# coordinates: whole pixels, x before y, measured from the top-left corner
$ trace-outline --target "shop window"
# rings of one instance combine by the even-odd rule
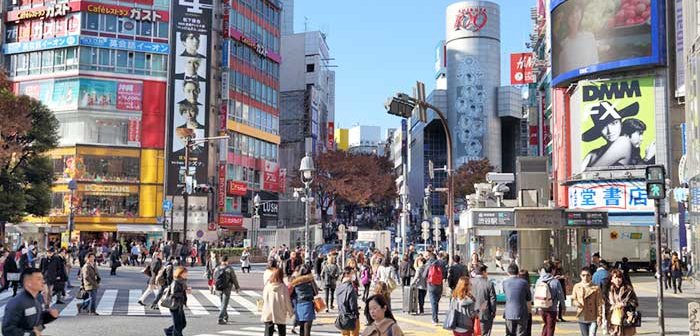
[[[113,194],[111,196],[109,192],[101,193],[93,193],[79,192],[79,205],[74,209],[74,213],[78,216],[99,216],[134,217],[138,217],[138,207],[139,201],[138,194],[119,195]]]
[[[116,67],[115,72],[127,73],[129,72],[127,68],[127,51],[120,50],[116,50]]]
[[[152,29],[153,27],[151,22],[147,21],[141,21],[140,24],[140,35],[149,37],[152,36]]]
[[[69,214],[70,210],[70,193],[51,193],[51,208],[49,214],[51,216],[60,216]]]
[[[131,157],[104,156],[84,155],[82,157],[85,172],[80,179],[98,182],[138,182],[140,175],[140,162],[139,158]]]
[[[67,155],[65,156],[51,157],[52,163],[53,178],[54,182],[61,181],[71,178],[74,176],[73,172],[75,167],[73,155]]]
[[[54,55],[54,51],[52,50],[48,50],[41,52],[42,56],[42,72],[45,73],[49,73],[53,72]],[[58,49],[57,53],[62,53],[62,51]]]
[[[40,73],[41,63],[41,52],[32,52],[34,53],[30,53],[29,58],[29,74],[38,74]]]
[[[168,22],[158,22],[158,32],[157,37],[166,39],[169,38],[169,26]]]
[[[77,47],[75,48],[70,48],[66,49],[66,62],[67,68],[68,70],[72,69],[76,69],[78,67],[77,56],[78,52],[77,51]]]
[[[127,144],[128,134],[128,122],[120,120],[104,119],[98,119],[94,121],[97,135],[96,142],[102,144],[125,145]]]

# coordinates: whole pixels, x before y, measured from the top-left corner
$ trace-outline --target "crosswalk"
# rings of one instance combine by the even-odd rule
[[[224,336],[228,335],[239,336],[264,336],[264,327],[260,326],[261,327],[247,327],[239,328],[235,330],[230,330],[220,331],[217,333],[212,333],[198,334],[194,336]],[[340,334],[337,332],[322,332],[314,331],[312,326],[311,336],[337,336]],[[291,326],[287,324],[287,335],[291,335]]]
[[[154,298],[154,295],[149,295],[145,302],[146,306],[139,305],[138,301],[143,293],[143,289],[99,289],[97,296],[97,314],[105,316],[170,316],[168,308],[160,307],[155,310],[150,308],[150,304]],[[219,295],[210,293],[209,290],[194,290],[188,296],[188,301],[185,311],[186,315],[191,317],[204,316],[217,316],[221,303]],[[239,294],[233,293],[227,309],[229,315],[259,315],[256,302],[261,296],[261,292],[245,290]],[[77,305],[83,301],[73,297],[78,293],[76,288],[71,294],[73,298],[64,300],[65,304],[58,305],[54,303],[52,307],[58,310],[61,318],[79,316]],[[0,293],[0,320],[4,315],[6,306],[12,298],[11,290]]]

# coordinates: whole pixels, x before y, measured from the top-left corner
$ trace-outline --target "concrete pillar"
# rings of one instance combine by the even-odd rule
[[[529,231],[520,230],[518,240],[518,256],[520,269],[527,269],[532,274],[537,273],[542,266],[544,260],[549,258],[551,249],[550,244],[550,231],[546,230],[527,230]]]

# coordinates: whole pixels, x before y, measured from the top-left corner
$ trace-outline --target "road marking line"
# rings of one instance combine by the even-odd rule
[[[264,335],[259,332],[236,331],[232,330],[228,330],[226,331],[221,331],[218,333],[223,334],[231,335],[248,336],[259,336]]]
[[[6,298],[10,297],[12,294],[12,289],[8,287],[8,288],[5,293],[0,293],[0,301],[4,300]]]
[[[118,290],[106,290],[103,294],[97,308],[97,313],[101,315],[112,315],[118,292]]]
[[[209,315],[209,313],[201,304],[192,294],[188,294],[187,297],[187,306],[193,315],[197,316],[202,315]]]
[[[77,316],[78,315],[78,311],[76,305],[78,301],[77,299],[74,299],[67,303],[65,308],[61,311],[60,316],[63,317]]]
[[[138,289],[130,289],[129,292],[128,310],[127,315],[132,316],[141,316],[145,315],[145,307],[138,304],[138,302],[142,294],[142,290]]]
[[[257,311],[257,306],[256,304],[249,301],[238,294],[234,293],[231,293],[231,299],[232,299],[238,303],[243,306],[255,315],[261,315],[261,313]]]
[[[217,309],[220,309],[221,305],[221,301],[219,297],[215,295],[211,294],[209,290],[200,290],[200,294],[204,295]],[[227,306],[227,311],[229,315],[240,315],[240,313],[230,306],[230,302],[228,308]]]
[[[247,331],[253,331],[262,332],[266,331],[264,327],[245,327],[241,329]],[[335,336],[339,335],[337,333],[321,332],[314,332],[312,329],[312,335],[321,336]],[[286,329],[289,331],[293,328],[292,327],[288,325]]]
[[[262,295],[257,293],[257,292],[249,290],[244,290],[241,292],[249,296],[258,298],[262,297]]]

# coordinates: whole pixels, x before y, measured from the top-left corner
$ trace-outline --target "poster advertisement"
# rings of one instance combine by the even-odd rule
[[[656,163],[654,78],[648,77],[619,80],[601,81],[581,81],[571,100],[571,135],[573,172],[641,167]]]
[[[122,110],[141,111],[142,107],[142,83],[138,83],[118,82],[117,85],[117,109]]]
[[[535,82],[533,71],[534,59],[532,53],[514,53],[510,55],[510,72],[511,74],[510,79],[511,85],[523,85],[533,83]]]
[[[168,174],[169,178],[167,191],[168,195],[179,194],[178,186],[184,184],[186,174],[203,183],[207,182],[207,170],[208,146],[204,143],[195,144],[189,150],[189,171],[185,172],[185,146],[188,138],[202,138],[208,136],[208,114],[210,81],[206,70],[210,67],[211,52],[210,47],[213,0],[188,1],[179,0],[172,3],[171,38],[175,47],[170,49],[170,69],[169,77],[171,82],[169,95],[170,99],[168,149]]]
[[[117,93],[117,83],[113,81],[109,81],[89,79],[82,78],[80,81],[80,100],[79,107],[84,108],[95,109],[112,110],[116,109]]]
[[[143,86],[141,82],[133,82],[101,80],[82,78],[69,78],[64,79],[33,81],[20,83],[19,90],[20,94],[24,94],[40,101],[53,111],[61,111],[81,109],[92,110],[109,110],[142,111],[142,92]]]

